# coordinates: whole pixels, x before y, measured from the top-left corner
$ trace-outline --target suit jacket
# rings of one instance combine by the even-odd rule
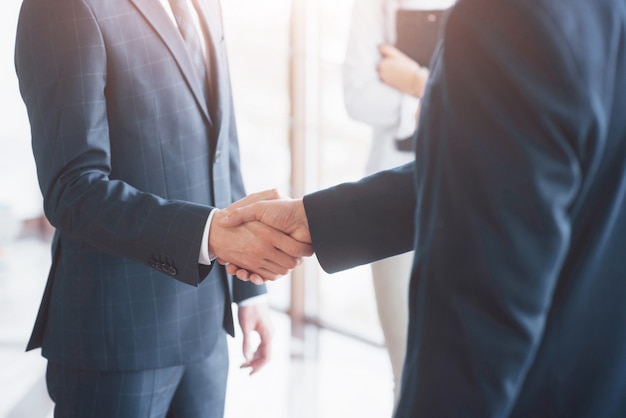
[[[233,333],[230,303],[265,292],[264,288],[235,283],[231,295],[224,268],[198,265],[198,258],[202,234],[210,209],[223,207],[245,195],[239,164],[239,155],[219,0],[203,0],[199,13],[210,32],[212,98],[207,102],[178,30],[157,0],[24,0],[17,30],[16,65],[20,87],[30,118],[34,154],[47,217],[58,230],[53,243],[53,263],[45,294],[28,349],[43,345],[42,354],[50,360],[75,367],[116,370],[164,367],[198,360],[208,356],[223,329]]]
[[[305,201],[314,247],[323,266],[333,272],[401,248],[413,239],[416,252],[411,282],[409,340],[397,417],[626,417],[626,316],[623,309],[626,296],[626,128],[626,9],[620,0],[526,1],[460,0],[449,15],[422,107],[414,169],[402,169],[308,196]],[[406,211],[415,209],[415,222],[406,219]],[[328,205],[342,210],[325,211]]]

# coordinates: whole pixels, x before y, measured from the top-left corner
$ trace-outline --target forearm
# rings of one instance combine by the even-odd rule
[[[414,162],[404,166],[372,175],[358,182],[344,184],[305,196],[303,200],[314,250],[321,265],[327,272],[335,272],[412,250],[413,243],[416,197],[414,183]]]

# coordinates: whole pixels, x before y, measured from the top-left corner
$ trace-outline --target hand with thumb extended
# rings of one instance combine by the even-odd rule
[[[269,201],[257,201],[246,206],[230,207],[220,212],[220,216],[218,220],[219,225],[223,227],[235,227],[247,222],[258,221],[283,232],[304,243],[311,243],[311,238],[303,203],[301,199],[288,199],[282,198]]]
[[[428,69],[422,66],[394,46],[389,44],[379,45],[379,50],[381,57],[377,67],[378,76],[382,82],[403,93],[412,95],[416,97],[422,97],[428,77],[429,73]]]
[[[259,214],[258,221],[251,210],[258,205],[274,202],[284,202],[275,190],[270,190],[253,194],[233,204],[226,209],[215,212],[211,222],[208,239],[209,249],[209,254],[216,256],[220,264],[227,264],[231,263],[258,275],[266,280],[276,280],[302,263],[302,257],[309,256],[313,253],[310,243],[298,240],[288,232],[269,223],[259,221],[267,219],[274,221],[272,217]]]

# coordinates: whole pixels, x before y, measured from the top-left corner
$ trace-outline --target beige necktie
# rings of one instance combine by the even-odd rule
[[[191,11],[188,6],[187,0],[168,0],[183,39],[185,42],[190,57],[202,82],[205,96],[209,103],[209,83],[206,59],[198,32],[195,25]]]

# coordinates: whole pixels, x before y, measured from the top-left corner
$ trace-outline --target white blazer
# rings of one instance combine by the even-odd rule
[[[380,57],[378,46],[384,43],[395,44],[395,15],[398,8],[415,9],[441,9],[449,7],[454,4],[454,0],[355,0],[354,4],[347,48],[343,69],[344,100],[347,112],[354,119],[370,125],[373,129],[372,147],[367,165],[367,172],[371,173],[404,164],[414,159],[414,153],[397,151],[394,139],[408,137],[416,128],[415,115],[420,100],[410,95],[403,94],[381,82],[377,72],[377,67]]]

